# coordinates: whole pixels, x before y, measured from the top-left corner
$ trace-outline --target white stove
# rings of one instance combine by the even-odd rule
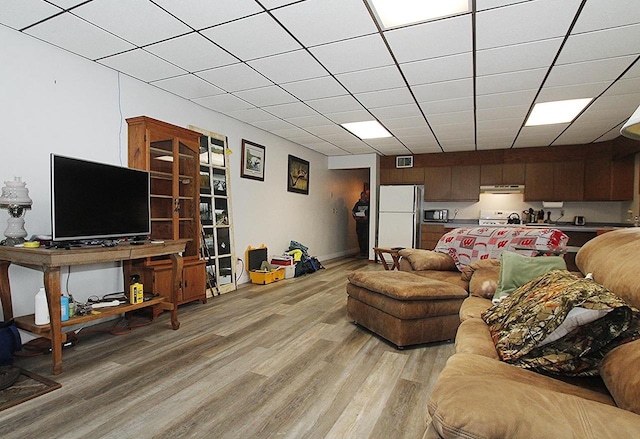
[[[482,226],[502,226],[508,224],[508,218],[511,213],[507,211],[493,210],[481,210],[479,219],[478,224]]]

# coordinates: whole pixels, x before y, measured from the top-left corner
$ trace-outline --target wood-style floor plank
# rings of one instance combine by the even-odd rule
[[[326,269],[313,274],[268,285],[242,285],[237,291],[210,299],[207,304],[193,303],[180,307],[181,328],[176,331],[170,329],[169,316],[166,312],[150,325],[137,327],[127,334],[118,336],[96,331],[95,326],[79,331],[79,344],[63,351],[63,374],[50,376],[50,356],[17,357],[16,365],[58,381],[62,388],[0,413],[0,437],[8,439],[30,437],[83,438],[312,438],[421,438],[429,420],[426,408],[429,393],[446,360],[454,351],[453,343],[437,343],[398,350],[375,335],[349,321],[346,314],[346,285],[348,273],[355,270],[382,270],[381,266],[363,260],[346,258],[325,263]],[[139,324],[139,317],[130,321]]]

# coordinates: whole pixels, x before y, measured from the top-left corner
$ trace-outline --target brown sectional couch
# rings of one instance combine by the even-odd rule
[[[640,437],[640,340],[629,342],[614,349],[606,355],[600,364],[600,378],[563,378],[536,373],[500,361],[488,327],[479,316],[492,305],[485,291],[470,288],[471,295],[463,301],[460,311],[460,322],[455,341],[456,353],[450,358],[434,387],[427,407],[432,420],[424,438],[621,438]],[[576,263],[583,274],[593,273],[593,279],[619,296],[636,308],[640,308],[640,228],[631,228],[609,232],[595,238],[584,245],[577,255]],[[495,268],[482,265],[471,273],[470,285],[474,283],[474,276],[484,277],[483,281],[475,283],[476,287],[490,281],[492,276],[496,276]],[[401,268],[412,269],[407,256]]]

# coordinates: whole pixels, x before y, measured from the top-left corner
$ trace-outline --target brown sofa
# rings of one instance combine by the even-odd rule
[[[432,419],[424,438],[627,438],[640,436],[640,340],[625,343],[608,352],[599,365],[600,376],[588,378],[561,378],[556,375],[545,375],[511,365],[500,360],[488,327],[481,318],[482,312],[493,306],[486,292],[471,290],[471,295],[464,301],[460,310],[460,323],[455,340],[456,353],[450,358],[435,385],[428,404],[428,410]],[[640,308],[640,284],[638,256],[640,252],[640,228],[617,230],[603,234],[586,243],[577,254],[576,263],[583,274],[592,273],[594,281],[602,285],[636,308]],[[474,271],[470,283],[478,272]]]

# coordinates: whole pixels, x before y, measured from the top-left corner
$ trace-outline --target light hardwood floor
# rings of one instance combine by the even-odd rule
[[[422,438],[428,419],[426,408],[429,392],[446,360],[455,351],[452,343],[440,343],[399,350],[349,321],[346,314],[346,276],[356,269],[382,270],[380,265],[357,259],[342,259],[325,263],[326,269],[313,274],[268,285],[242,285],[238,291],[209,299],[207,304],[196,303],[180,307],[181,328],[176,331],[170,329],[168,312],[151,325],[137,328],[127,335],[118,336],[80,331],[80,343],[63,351],[63,374],[50,376],[50,357],[17,358],[16,365],[61,382],[62,388],[13,408],[0,412],[0,437],[5,438],[348,438]]]

